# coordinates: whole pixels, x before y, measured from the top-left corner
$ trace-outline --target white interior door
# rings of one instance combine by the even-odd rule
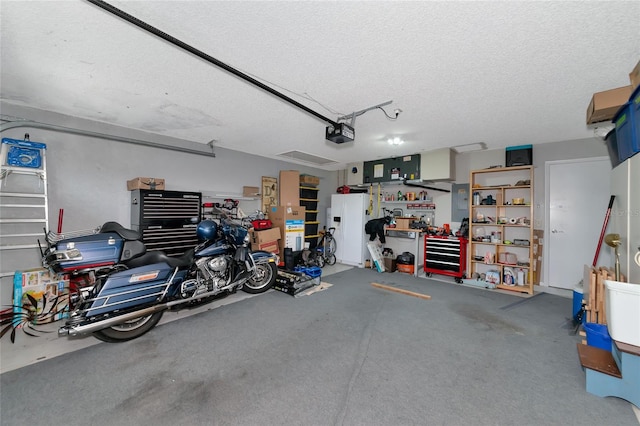
[[[595,254],[610,198],[610,183],[611,165],[608,157],[600,157],[580,160],[552,161],[546,163],[546,212],[544,246],[544,285],[566,289],[572,289],[578,285],[583,275],[584,264],[592,264]],[[612,256],[608,247],[603,242],[597,265],[610,266]]]

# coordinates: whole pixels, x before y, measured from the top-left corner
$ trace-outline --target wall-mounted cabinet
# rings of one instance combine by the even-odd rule
[[[470,216],[469,271],[471,276],[475,273],[497,278],[497,288],[533,294],[533,228],[532,224],[533,212],[533,166],[520,167],[496,168],[472,171],[470,175],[471,193],[469,208]]]
[[[445,148],[422,153],[420,155],[419,179],[423,180],[444,181],[451,181],[455,180],[455,152],[449,148]]]
[[[437,181],[450,181],[455,180],[455,152],[449,148],[445,148],[432,151],[365,162],[359,167],[357,163],[347,165],[347,185],[355,185],[375,183],[385,183],[404,180]],[[362,168],[362,175],[358,172]]]
[[[376,183],[381,183],[399,181],[403,178],[408,179],[415,179],[419,178],[420,164],[420,154],[415,154],[364,162],[363,169],[363,184]]]

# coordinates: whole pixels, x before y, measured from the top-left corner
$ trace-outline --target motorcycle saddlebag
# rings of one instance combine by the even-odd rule
[[[108,232],[74,238],[60,241],[55,244],[55,251],[46,255],[46,261],[55,272],[67,272],[84,269],[112,265],[118,262],[122,253],[124,242],[123,238],[116,233]]]
[[[269,229],[273,228],[272,227],[272,221],[268,219],[260,219],[256,220],[253,220],[252,223],[254,230],[257,231]]]

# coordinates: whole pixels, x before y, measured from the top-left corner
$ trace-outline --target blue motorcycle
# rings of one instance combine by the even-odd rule
[[[59,239],[48,237],[49,246],[43,253],[43,265],[58,273],[69,274],[82,284],[71,295],[71,310],[68,320],[58,331],[58,336],[78,336],[90,334],[105,342],[119,342],[134,339],[151,330],[159,322],[165,310],[178,310],[208,303],[223,295],[233,293],[239,289],[252,294],[262,293],[272,288],[277,276],[278,256],[267,251],[251,251],[247,226],[234,220],[221,219],[219,224],[212,220],[204,220],[197,225],[196,232],[201,243],[180,257],[170,257],[159,251],[147,251],[137,232],[125,228],[114,222],[107,222],[94,234]]]

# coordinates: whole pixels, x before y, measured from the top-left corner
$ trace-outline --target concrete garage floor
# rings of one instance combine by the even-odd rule
[[[57,338],[57,332],[60,322],[40,326],[37,328],[51,333],[43,333],[37,338],[28,336],[21,332],[17,331],[15,344],[11,343],[7,334],[0,340],[0,374],[9,371],[72,352],[102,343],[102,342],[90,336],[82,338]],[[160,325],[204,312],[260,295],[253,295],[240,291],[227,297],[194,309],[174,312],[166,312],[158,325]],[[338,272],[350,269],[351,266],[337,264],[332,266],[327,265],[323,269],[323,278]]]
[[[544,292],[528,298],[400,274],[380,274],[372,270],[352,269],[324,275],[322,280],[333,285],[311,295],[296,298],[274,291],[217,307],[215,312],[192,313],[178,321],[169,321],[134,341],[117,344],[99,343],[1,374],[2,425],[49,424],[52,417],[71,425],[162,425],[177,424],[254,425],[411,425],[419,424],[530,425],[579,424],[583,426],[608,424],[639,425],[632,404],[617,398],[600,398],[585,392],[585,373],[581,370],[575,345],[582,339],[572,333],[569,315],[572,300]],[[388,291],[370,285],[374,282],[432,296],[428,300]]]

